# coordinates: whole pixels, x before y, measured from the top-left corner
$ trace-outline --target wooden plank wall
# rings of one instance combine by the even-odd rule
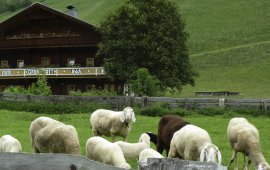
[[[70,102],[80,104],[84,104],[92,102],[107,104],[111,105],[114,108],[120,110],[127,106],[137,106],[144,107],[149,106],[156,103],[164,103],[168,104],[170,108],[185,108],[189,109],[194,108],[202,108],[221,107],[247,109],[265,110],[270,110],[270,99],[236,99],[214,98],[182,98],[160,97],[143,97],[121,96],[112,96],[108,97],[98,96],[78,96],[58,95],[46,96],[26,95],[16,94],[0,93],[0,101],[10,101],[33,102],[49,102],[47,103]]]

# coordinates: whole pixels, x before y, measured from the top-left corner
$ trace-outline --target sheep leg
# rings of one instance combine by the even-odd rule
[[[99,134],[97,130],[93,128],[92,131],[92,132],[94,135],[95,136],[99,136]]]
[[[243,166],[243,170],[247,170],[246,163],[246,158],[244,154],[244,161]]]
[[[162,146],[164,144],[160,143],[157,143],[156,148],[159,153],[162,154],[162,153],[164,149]],[[168,156],[168,153],[167,154]]]
[[[248,163],[248,170],[250,170],[250,168],[251,160],[249,158]]]
[[[168,158],[176,158],[177,156],[177,151],[175,146],[171,144],[171,146],[168,154]]]
[[[235,166],[234,164],[234,169],[237,170],[238,169],[237,166],[238,168],[237,161],[237,156],[236,158],[237,154],[237,151],[236,153],[234,149],[233,152],[229,165],[228,164],[228,169],[230,165],[234,162]]]
[[[114,134],[111,134],[112,142],[114,142],[116,137]]]

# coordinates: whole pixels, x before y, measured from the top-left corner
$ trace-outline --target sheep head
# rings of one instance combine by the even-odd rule
[[[150,146],[150,136],[148,134],[144,133],[143,133],[139,139],[140,144],[141,143],[145,143]]]
[[[259,164],[257,168],[255,169],[258,170],[270,170],[270,167],[268,163],[266,162],[262,162],[264,163]]]
[[[134,112],[132,108],[130,107],[126,107],[123,111],[123,113],[120,118],[121,122],[126,123],[127,125],[131,122],[135,122],[136,120]]]
[[[221,154],[217,146],[213,144],[206,144],[201,151],[200,156],[200,161],[203,162],[206,158],[206,162],[215,162],[221,164],[221,160],[222,160]]]

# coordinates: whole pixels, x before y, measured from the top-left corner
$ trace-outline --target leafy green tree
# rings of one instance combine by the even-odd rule
[[[159,86],[159,80],[155,77],[157,76],[152,76],[150,75],[148,70],[144,68],[141,68],[137,70],[136,75],[136,79],[132,81],[131,82],[131,87],[132,91],[140,96],[146,95],[147,96],[153,96],[159,92],[160,91]]]
[[[28,93],[37,95],[41,95],[48,96],[52,94],[50,86],[47,84],[47,80],[45,75],[44,72],[45,71],[39,70],[38,79],[36,83],[32,83],[32,85],[28,87]]]
[[[114,12],[109,15],[100,25],[99,30],[102,36],[102,41],[99,46],[97,57],[104,57],[106,60],[104,67],[107,73],[114,79],[120,80],[124,83],[129,83],[130,80],[134,80],[136,74],[132,74],[140,68],[144,68],[148,69],[151,75],[155,75],[160,82],[162,89],[169,87],[173,89],[177,88],[177,89],[181,90],[181,86],[189,84],[194,85],[194,78],[197,74],[190,63],[186,42],[188,35],[184,29],[185,25],[176,3],[169,0],[128,0]]]

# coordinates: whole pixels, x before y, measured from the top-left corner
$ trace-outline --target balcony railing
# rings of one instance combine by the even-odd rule
[[[64,68],[24,68],[4,69],[0,69],[0,79],[13,78],[34,78],[41,74],[45,73],[46,77],[56,77],[54,78],[61,77],[106,77],[106,75],[103,67],[68,67]]]

